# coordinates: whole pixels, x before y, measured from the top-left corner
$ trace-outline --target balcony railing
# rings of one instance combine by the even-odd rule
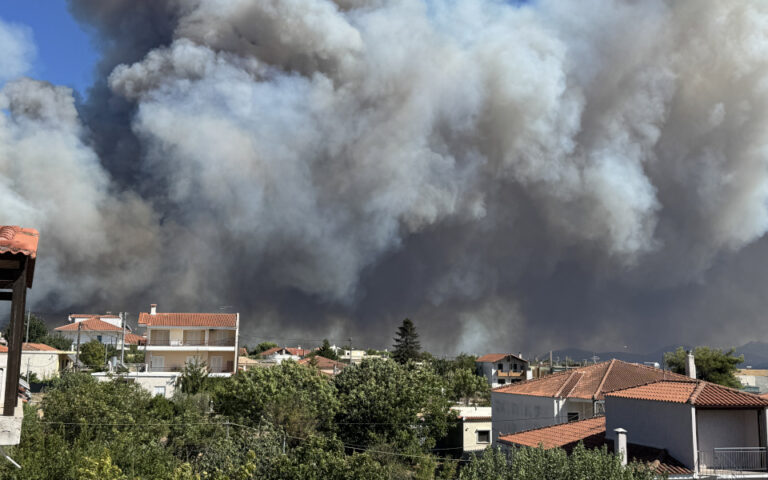
[[[715,448],[712,450],[698,452],[699,465],[699,473],[706,474],[715,474],[731,472],[743,472],[747,471],[764,472],[768,470],[768,459],[765,447],[736,447],[734,448]]]
[[[185,340],[181,341],[177,340],[159,339],[150,339],[148,345],[151,346],[228,346],[235,347],[235,338],[230,339],[218,340],[210,340],[207,342],[204,340]]]
[[[176,366],[167,366],[161,367],[153,366],[149,366],[148,371],[151,372],[164,372],[168,373],[173,372],[180,372],[184,369],[184,365],[178,365]],[[212,368],[209,366],[206,368],[209,373],[231,373],[233,370],[233,361],[227,361],[223,367],[217,368]]]

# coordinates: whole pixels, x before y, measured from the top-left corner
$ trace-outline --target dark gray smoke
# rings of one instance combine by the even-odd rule
[[[70,0],[73,13],[92,30],[103,55],[94,86],[77,110],[69,90],[26,79],[11,80],[0,94],[0,163],[0,202],[11,207],[2,221],[40,228],[43,240],[35,297],[44,308],[138,309],[153,301],[166,310],[210,310],[226,304],[241,312],[252,341],[271,335],[310,339],[327,337],[387,347],[395,325],[406,315],[415,319],[426,347],[436,352],[535,351],[567,345],[599,349],[627,346],[636,350],[677,342],[727,344],[766,337],[764,281],[768,199],[768,6],[758,2],[684,1],[541,1],[518,7],[498,0],[112,0]],[[0,23],[0,48],[9,37],[24,51],[29,39]],[[15,55],[22,74],[27,53]]]

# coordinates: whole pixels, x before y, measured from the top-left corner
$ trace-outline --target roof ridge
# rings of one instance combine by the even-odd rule
[[[604,373],[602,378],[593,396],[593,400],[595,400],[599,397],[603,387],[617,359],[611,359],[607,369]]]
[[[570,376],[566,380],[560,387],[553,396],[555,398],[560,398],[565,388],[571,381],[577,374],[579,377],[574,385],[571,386],[568,393],[574,389],[583,376],[583,372],[579,372],[578,370],[572,370]]]
[[[689,398],[687,403],[693,404],[697,400],[699,395],[706,385],[706,382],[697,381],[697,385],[694,389]]]

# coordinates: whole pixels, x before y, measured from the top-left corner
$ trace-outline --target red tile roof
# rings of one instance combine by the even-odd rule
[[[476,359],[476,362],[479,362],[483,363],[488,362],[492,363],[500,361],[508,357],[512,357],[523,362],[527,362],[527,361],[513,354],[505,353],[490,353],[492,354],[487,354],[480,357]]]
[[[32,351],[62,352],[54,347],[39,343],[23,343],[22,347],[22,351],[30,352]],[[0,345],[0,353],[8,353],[8,347],[6,346]]]
[[[0,253],[5,253],[22,254],[32,258],[36,258],[39,236],[38,230],[28,228],[23,228],[16,226],[0,226]]]
[[[540,378],[494,388],[493,392],[559,398],[575,398],[597,400],[603,399],[605,393],[667,379],[676,380],[690,380],[688,377],[648,366],[613,359],[609,361],[554,374]]]
[[[598,448],[604,445],[608,446],[609,451],[613,451],[613,442],[605,438],[606,424],[603,416],[581,421],[566,423],[505,435],[499,436],[499,442],[509,445],[527,447],[541,447],[545,449],[562,448],[569,452],[581,441],[586,448]],[[659,473],[674,475],[689,475],[693,473],[681,463],[669,455],[665,450],[628,443],[628,458],[632,461],[647,464]]]
[[[287,347],[274,347],[257,354],[261,357],[265,357],[272,354],[277,353],[287,354],[296,356],[303,357],[309,354],[313,350],[306,349]]]
[[[79,327],[81,330],[86,331],[111,332],[122,332],[122,328],[116,326],[107,322],[102,321],[99,317],[94,317],[78,322],[72,322],[54,329],[56,331],[77,331]]]
[[[749,393],[708,382],[689,379],[688,381],[660,381],[607,394],[611,397],[676,403],[686,403],[699,407],[725,408],[734,407],[768,407],[768,399]]]
[[[138,324],[154,327],[160,326],[175,327],[193,326],[198,327],[209,327],[232,328],[237,327],[237,314],[221,313],[157,313],[153,315],[149,313],[141,312],[139,318]]]
[[[101,318],[108,318],[119,319],[120,317],[119,315],[109,314],[69,314],[70,319],[71,318],[90,318],[94,317]]]
[[[303,365],[308,365],[312,362],[312,358],[316,359],[318,369],[325,369],[330,370],[334,368],[334,365],[339,371],[349,365],[317,355],[313,357],[307,357],[302,359],[297,362]]]
[[[144,336],[134,334],[126,332],[125,337],[125,344],[128,345],[136,344],[137,345],[142,345],[146,342],[146,337]]]
[[[239,350],[239,355],[242,356],[247,356],[248,354],[247,349],[245,347],[241,347]]]

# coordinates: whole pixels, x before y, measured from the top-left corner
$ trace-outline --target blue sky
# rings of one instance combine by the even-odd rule
[[[92,82],[94,68],[98,56],[89,36],[80,26],[69,13],[65,0],[5,0],[0,3],[0,17],[6,22],[28,26],[32,31],[37,53],[29,76],[56,84],[69,86],[84,94],[87,88]]]

